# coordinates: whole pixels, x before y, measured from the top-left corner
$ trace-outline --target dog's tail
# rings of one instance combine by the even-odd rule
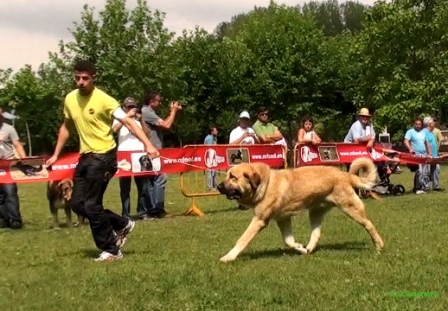
[[[367,158],[356,158],[352,163],[349,171],[351,184],[355,187],[364,190],[371,190],[374,185],[377,178],[377,169],[374,163],[371,159]],[[360,177],[356,175],[361,169],[367,173],[365,177]]]

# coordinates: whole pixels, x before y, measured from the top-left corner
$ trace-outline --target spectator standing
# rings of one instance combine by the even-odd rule
[[[114,120],[113,125],[113,131],[118,135],[118,151],[144,151],[144,144],[118,120]],[[149,199],[147,195],[147,188],[148,176],[138,176],[134,176],[134,181],[137,188],[138,197],[137,202],[137,213],[140,219],[145,220],[149,219],[147,212],[147,205],[146,203]],[[131,219],[131,200],[130,196],[132,177],[130,176],[119,177],[120,195],[122,206],[122,216]],[[141,128],[149,138],[149,129],[137,111],[137,103],[133,97],[127,97],[123,103],[123,107],[128,117],[133,119],[137,126]]]
[[[437,146],[438,146],[438,150],[440,150],[440,145],[444,138],[442,134],[440,129],[439,128],[438,118],[433,118],[433,119],[435,123],[434,127],[432,131],[433,134],[436,140]]]
[[[404,140],[404,144],[408,150],[408,152],[416,155],[422,157],[426,157],[431,154],[431,147],[428,140],[427,135],[422,130],[423,124],[423,120],[420,118],[416,118],[414,121],[414,127],[406,132]],[[414,179],[414,187],[413,191],[417,194],[423,194],[430,189],[428,189],[428,182],[430,171],[430,165],[424,164],[420,164],[415,172]]]
[[[22,229],[23,225],[20,209],[20,204],[17,185],[16,183],[8,183],[6,184],[0,184],[0,228]],[[19,158],[22,159],[26,158],[26,154],[19,138],[17,131],[13,126],[8,124],[3,121],[3,111],[0,107],[0,159],[5,160],[10,160],[16,158],[14,150],[15,149]]]
[[[215,191],[218,183],[217,172],[218,171],[214,170],[208,169],[206,173],[207,175],[206,181],[208,190],[211,191]],[[210,133],[205,137],[204,141],[204,145],[216,145],[217,143],[217,139],[218,131],[216,127],[211,127],[210,129]]]
[[[433,132],[435,128],[435,121],[429,116],[424,118],[423,123],[424,128],[422,131],[424,132],[431,147],[431,158],[438,158],[439,154],[439,146],[436,137]],[[445,190],[441,188],[439,183],[440,177],[440,165],[436,163],[430,165],[430,180],[432,181],[433,191],[442,191]],[[425,188],[429,188],[429,185],[425,187]]]
[[[177,102],[171,102],[169,116],[164,120],[157,115],[156,111],[160,108],[162,100],[160,92],[156,91],[149,91],[145,97],[142,109],[142,117],[144,121],[148,125],[150,134],[149,139],[154,146],[159,149],[163,148],[163,134],[162,130],[166,130],[170,129],[175,119],[177,112],[182,109],[181,105]],[[147,185],[147,190],[149,197],[148,207],[147,208],[149,217],[152,219],[169,217],[170,216],[165,209],[165,191],[167,179],[166,173],[158,174],[149,176]]]

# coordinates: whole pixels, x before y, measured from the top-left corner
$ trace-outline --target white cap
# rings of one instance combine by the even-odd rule
[[[250,116],[248,112],[246,111],[244,111],[240,113],[239,118],[240,119],[245,118],[250,119]]]

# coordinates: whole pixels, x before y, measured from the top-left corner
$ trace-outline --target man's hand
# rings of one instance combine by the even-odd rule
[[[127,114],[128,117],[132,117],[136,116],[137,112],[137,108],[132,108]]]
[[[368,149],[369,148],[372,148],[374,144],[375,143],[371,140],[369,140],[367,144]]]
[[[58,157],[54,155],[48,159],[45,164],[47,168],[54,164],[57,161]]]
[[[136,112],[135,117],[135,118],[137,121],[141,121],[142,119],[142,115],[140,113]]]
[[[177,111],[182,110],[182,106],[177,102],[171,102],[171,106],[169,107],[173,110],[174,109]]]
[[[152,159],[160,157],[160,153],[159,152],[155,147],[151,146],[152,147],[147,147],[146,150],[147,156]]]

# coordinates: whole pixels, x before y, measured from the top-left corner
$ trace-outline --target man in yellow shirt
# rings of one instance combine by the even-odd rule
[[[95,244],[103,252],[95,261],[108,261],[123,258],[121,248],[125,243],[127,235],[133,230],[136,223],[102,207],[103,197],[110,179],[114,176],[117,170],[117,147],[113,135],[112,122],[115,118],[124,124],[136,137],[142,141],[149,158],[160,157],[159,153],[149,141],[143,131],[122,109],[117,101],[99,89],[94,86],[96,75],[96,70],[93,64],[88,61],[82,60],[77,62],[74,68],[74,73],[77,89],[71,92],[66,96],[64,104],[64,120],[59,130],[58,139],[53,156],[46,163],[46,167],[50,166],[56,162],[69,137],[69,129],[74,124],[78,132],[80,143],[80,155],[73,179],[74,185],[72,197],[72,207],[73,211],[80,214],[89,219],[90,226]]]

